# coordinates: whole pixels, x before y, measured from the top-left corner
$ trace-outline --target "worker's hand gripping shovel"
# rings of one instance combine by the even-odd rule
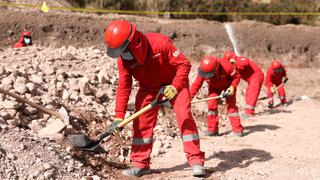
[[[275,92],[288,81],[288,78],[285,78],[283,82],[278,86],[275,88]],[[257,100],[264,100],[269,98],[267,97],[262,97]]]
[[[219,99],[220,97],[220,99],[226,97],[226,95],[225,91],[222,91],[220,95],[213,97],[203,99],[191,101],[191,104],[202,102],[203,102],[215,99]]]
[[[69,139],[70,142],[73,147],[78,149],[95,152],[100,153],[101,153],[105,152],[101,146],[99,144],[103,141],[102,140],[111,135],[116,128],[120,129],[127,124],[142,114],[150,110],[155,107],[163,104],[167,102],[168,100],[169,99],[159,100],[159,96],[164,93],[163,92],[164,88],[162,87],[156,96],[155,100],[154,100],[148,105],[138,111],[132,115],[128,118],[122,121],[118,124],[114,126],[109,127],[109,129],[101,134],[94,140],[89,138],[87,135],[83,134],[75,134],[70,136]]]

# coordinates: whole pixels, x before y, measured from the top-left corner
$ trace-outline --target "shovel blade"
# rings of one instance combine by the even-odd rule
[[[97,143],[93,140],[91,139],[87,136],[83,134],[74,134],[69,137],[69,141],[73,147],[80,148],[89,148],[96,145]]]
[[[83,134],[74,134],[69,137],[69,141],[71,145],[75,148],[80,150],[89,151],[97,153],[103,153],[107,152],[99,145],[99,142],[91,139],[87,136]]]

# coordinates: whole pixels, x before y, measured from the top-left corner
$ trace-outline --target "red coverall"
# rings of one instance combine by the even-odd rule
[[[173,85],[179,93],[174,99],[170,101],[176,114],[179,129],[182,136],[184,151],[190,166],[197,164],[204,165],[204,153],[200,151],[200,142],[197,128],[191,113],[189,85],[188,75],[191,67],[190,63],[180,51],[175,47],[167,36],[155,33],[149,33],[144,35],[137,31],[138,35],[141,39],[142,47],[137,50],[130,49],[137,61],[128,61],[118,58],[119,78],[118,86],[116,94],[116,99],[115,112],[117,118],[124,118],[131,89],[132,83],[132,75],[139,83],[139,89],[136,96],[135,109],[137,111],[151,103],[155,98],[156,94],[163,85]],[[144,168],[149,168],[150,160],[150,154],[152,150],[153,138],[153,130],[156,125],[157,115],[159,107],[156,107],[151,110],[143,114],[133,121],[133,130],[134,132],[131,153],[131,159],[135,167]]]
[[[190,91],[191,97],[194,97],[202,85],[205,80],[208,84],[208,90],[209,94],[208,97],[214,97],[220,95],[222,91],[227,89],[231,85],[236,89],[237,85],[238,85],[240,80],[240,76],[234,67],[225,59],[219,59],[219,66],[217,71],[212,78],[203,78],[198,74],[192,86]],[[243,128],[240,121],[238,110],[236,103],[236,90],[233,95],[226,98],[228,112],[228,116],[233,130],[235,132],[242,132]],[[207,120],[208,132],[218,132],[218,125],[219,121],[218,116],[218,99],[208,101],[208,111]]]
[[[251,115],[253,115],[255,110],[256,103],[263,83],[264,77],[262,70],[251,60],[245,57],[239,56],[235,59],[236,66],[239,73],[242,79],[246,81],[248,84],[245,95],[246,106],[245,113]]]
[[[24,31],[24,33],[23,31],[19,40],[14,46],[14,48],[19,48],[28,46],[26,43],[25,45],[24,38],[25,36],[30,37],[31,37],[31,32],[27,31]],[[29,45],[32,45],[32,41],[31,43]]]
[[[285,103],[287,102],[285,93],[284,86],[283,85],[279,86],[282,82],[282,78],[287,76],[286,71],[283,65],[281,65],[282,71],[280,72],[274,72],[274,71],[271,65],[267,70],[266,76],[265,79],[265,85],[267,88],[268,105],[269,104],[273,104],[274,102],[273,95],[271,92],[271,88],[274,84],[275,85],[278,87],[278,93],[281,103]]]

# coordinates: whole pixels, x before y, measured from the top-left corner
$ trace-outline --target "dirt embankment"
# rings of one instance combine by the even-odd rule
[[[204,55],[209,54],[221,56],[231,45],[225,30],[223,24],[215,21],[197,20],[178,20],[158,19],[143,17],[114,15],[110,14],[105,15],[85,14],[56,12],[42,13],[37,11],[29,12],[10,9],[1,9],[0,24],[0,47],[4,48],[13,45],[17,40],[21,31],[25,28],[33,32],[34,43],[58,47],[72,45],[78,47],[96,46],[104,48],[103,39],[104,30],[106,25],[110,20],[119,19],[127,19],[137,24],[138,28],[144,32],[159,32],[170,36],[176,33],[175,43],[190,59],[197,60]],[[266,23],[262,23],[251,21],[244,21],[231,24],[234,30],[240,51],[240,53],[253,59],[260,64],[267,64],[274,58],[279,58],[287,65],[293,67],[319,67],[320,49],[320,28],[301,25],[292,25],[276,26]]]

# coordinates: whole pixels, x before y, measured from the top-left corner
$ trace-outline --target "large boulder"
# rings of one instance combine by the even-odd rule
[[[49,137],[54,136],[59,133],[66,128],[66,126],[61,120],[57,119],[52,119],[52,118],[47,121],[49,122],[46,127],[40,130],[39,131],[38,133],[39,137]]]

